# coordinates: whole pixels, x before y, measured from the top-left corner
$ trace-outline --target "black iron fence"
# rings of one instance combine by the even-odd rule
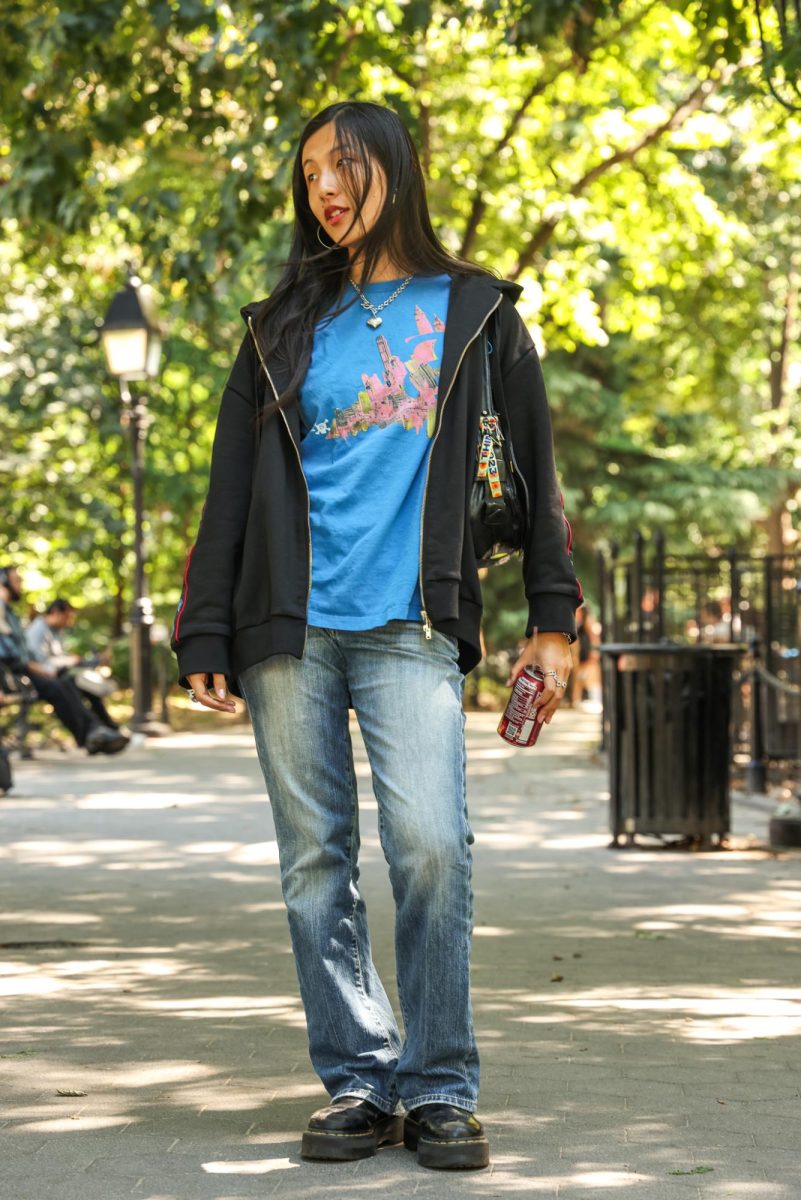
[[[801,763],[801,554],[765,555],[744,554],[732,549],[720,554],[677,555],[668,552],[660,532],[649,538],[638,532],[631,552],[623,557],[616,546],[598,554],[600,616],[604,642],[671,643],[684,644],[715,643],[742,644],[747,648],[734,675],[733,722],[735,759],[748,764],[750,785],[757,790],[765,787],[767,763]]]

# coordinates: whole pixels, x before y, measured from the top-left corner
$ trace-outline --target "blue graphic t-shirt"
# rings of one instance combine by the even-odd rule
[[[380,314],[383,323],[375,329],[366,324],[370,314],[357,302],[329,323],[322,322],[315,331],[312,358],[300,395],[302,431],[301,456],[311,501],[312,581],[308,614],[309,625],[350,630],[376,628],[393,619],[420,621],[419,561],[421,509],[428,455],[435,424],[439,374],[451,279],[444,275],[415,278]],[[375,308],[387,299],[403,280],[367,284],[362,290]]]

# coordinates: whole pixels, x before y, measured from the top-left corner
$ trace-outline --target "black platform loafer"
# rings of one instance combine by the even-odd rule
[[[319,1160],[348,1161],[374,1156],[380,1146],[400,1144],[403,1140],[404,1118],[399,1115],[389,1115],[367,1100],[352,1096],[343,1096],[313,1114],[302,1139],[301,1158]]]
[[[453,1105],[442,1103],[431,1103],[412,1110],[406,1115],[404,1131],[404,1143],[407,1148],[416,1152],[418,1164],[435,1169],[479,1169],[489,1166],[489,1145],[480,1122],[474,1114]]]

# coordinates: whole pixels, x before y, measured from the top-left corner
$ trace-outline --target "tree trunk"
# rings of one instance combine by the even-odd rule
[[[785,426],[789,417],[790,395],[788,385],[790,358],[790,348],[793,342],[799,299],[799,279],[796,262],[792,259],[788,271],[783,317],[777,344],[771,343],[769,350],[770,372],[769,376],[770,404],[772,411],[783,414]],[[784,485],[766,518],[764,524],[768,540],[768,554],[780,555],[786,552],[794,540],[791,517],[786,505],[796,489],[791,485]],[[775,452],[770,458],[770,466],[778,465]]]

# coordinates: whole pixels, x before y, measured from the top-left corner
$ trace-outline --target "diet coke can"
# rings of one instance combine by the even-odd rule
[[[537,710],[532,706],[544,689],[544,675],[539,669],[526,666],[518,677],[512,690],[510,698],[497,730],[501,737],[512,745],[527,747],[533,746],[536,742],[543,724],[537,720]]]

